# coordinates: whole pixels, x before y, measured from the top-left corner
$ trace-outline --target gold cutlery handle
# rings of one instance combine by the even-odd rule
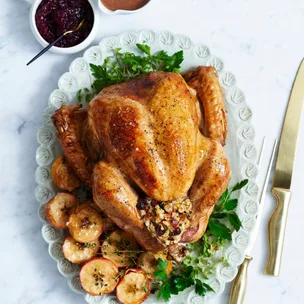
[[[252,259],[252,257],[246,255],[244,261],[239,267],[238,273],[233,283],[230,294],[229,303],[230,304],[243,304],[244,299],[246,291],[247,284],[248,266]]]
[[[269,243],[269,256],[267,264],[264,273],[271,276],[279,276],[282,257],[284,241],[285,232],[287,220],[288,212],[291,196],[291,191],[286,189],[280,188],[272,188],[272,193],[275,197],[277,201],[277,206],[271,217],[269,221],[268,229]]]

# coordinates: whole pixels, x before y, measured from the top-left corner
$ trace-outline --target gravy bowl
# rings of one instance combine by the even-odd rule
[[[101,11],[106,14],[113,15],[120,15],[118,14],[124,15],[137,13],[141,11],[149,5],[152,1],[153,0],[150,0],[144,5],[138,9],[134,10],[128,10],[120,9],[113,11],[109,9],[103,4],[101,0],[96,0],[98,1],[98,5]]]

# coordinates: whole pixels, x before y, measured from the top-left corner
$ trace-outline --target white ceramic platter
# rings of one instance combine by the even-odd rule
[[[49,244],[49,254],[56,261],[59,272],[67,278],[69,287],[75,292],[84,294],[85,300],[90,304],[113,304],[118,303],[114,295],[107,295],[96,297],[91,296],[85,293],[81,286],[78,275],[80,266],[69,263],[63,256],[61,248],[65,232],[54,228],[45,221],[44,206],[54,195],[58,190],[52,183],[50,172],[50,167],[54,159],[62,153],[55,135],[55,130],[50,119],[53,112],[63,104],[77,104],[77,91],[82,88],[89,87],[94,79],[90,72],[89,63],[102,64],[104,59],[112,54],[114,49],[121,47],[123,51],[137,52],[135,44],[145,42],[151,46],[152,53],[162,50],[166,51],[170,54],[182,49],[185,57],[182,67],[182,73],[201,65],[211,65],[216,68],[224,91],[225,103],[228,114],[228,137],[225,149],[232,167],[232,176],[231,185],[245,178],[249,179],[249,184],[240,192],[237,212],[242,221],[243,226],[238,232],[234,232],[232,239],[220,253],[229,263],[221,263],[217,265],[214,275],[210,277],[209,283],[217,295],[222,293],[226,282],[232,281],[237,272],[237,266],[241,264],[244,258],[244,251],[248,243],[251,231],[255,223],[258,207],[257,199],[258,188],[255,182],[258,172],[256,164],[257,152],[253,144],[254,130],[250,123],[252,113],[246,104],[244,94],[236,85],[236,80],[233,74],[224,70],[224,64],[221,59],[212,55],[208,47],[202,44],[193,44],[188,36],[180,35],[175,35],[169,32],[156,33],[149,30],[145,30],[138,32],[130,32],[103,39],[98,46],[93,46],[86,51],[83,57],[75,59],[71,64],[68,72],[62,75],[58,82],[58,88],[51,93],[47,107],[44,113],[44,123],[37,135],[39,146],[36,153],[37,167],[35,178],[38,185],[35,191],[35,195],[39,205],[39,216],[43,222],[42,233],[43,237]],[[206,303],[215,293],[209,293],[203,298],[195,294],[193,288],[189,288],[177,296],[173,297],[169,302],[174,304],[187,303]],[[151,295],[144,303],[157,303],[155,295]],[[87,103],[83,102],[84,108]]]

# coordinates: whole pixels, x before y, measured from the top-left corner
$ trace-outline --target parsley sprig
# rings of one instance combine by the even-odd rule
[[[168,277],[167,272],[168,262],[166,260],[158,259],[157,264],[158,271],[157,269],[154,273],[155,278],[162,281],[166,280]]]
[[[234,210],[238,204],[238,199],[231,199],[231,194],[241,189],[247,185],[249,179],[246,179],[236,184],[231,190],[227,189],[226,190],[221,197],[219,203],[215,206],[215,210],[212,214],[208,224],[208,228],[213,234],[216,237],[228,240],[231,240],[232,230],[219,220],[227,219],[235,230],[237,231],[241,228],[242,224],[238,216]]]
[[[103,65],[98,65],[90,64],[91,72],[95,79],[90,89],[86,88],[79,90],[77,94],[78,100],[80,102],[84,100],[88,102],[105,87],[124,82],[143,74],[154,71],[179,72],[180,66],[184,58],[183,55],[183,51],[179,51],[170,56],[166,52],[162,50],[152,55],[150,47],[146,44],[136,44],[137,49],[140,53],[140,56],[130,52],[122,52],[120,48],[115,49],[113,56],[107,57],[104,61]]]
[[[195,290],[198,295],[204,296],[209,291],[215,292],[208,284],[204,282],[199,278],[199,274],[194,267],[182,264],[182,268],[180,268],[178,272],[173,272],[169,278],[165,270],[167,267],[164,268],[165,265],[168,266],[168,262],[161,259],[159,259],[157,264],[158,270],[154,272],[154,276],[158,279],[162,281],[162,285],[161,285],[157,295],[158,300],[161,298],[167,301],[170,299],[171,295],[176,295],[180,292],[193,285],[195,286]]]

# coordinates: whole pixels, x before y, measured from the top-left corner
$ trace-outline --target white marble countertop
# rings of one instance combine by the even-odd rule
[[[1,181],[0,185],[1,205],[0,237],[2,241],[0,253],[1,268],[0,283],[0,303],[13,304],[84,303],[83,297],[72,292],[66,284],[66,279],[59,274],[55,263],[48,254],[47,245],[41,237],[41,223],[37,216],[37,206],[34,196],[35,183],[34,176],[35,167],[36,133],[41,123],[42,114],[47,103],[48,95],[56,88],[59,76],[67,70],[72,60],[79,55],[63,56],[48,53],[31,66],[26,68],[25,63],[41,49],[31,33],[28,20],[30,6],[23,0],[12,1],[0,0],[0,96],[1,101],[0,126],[1,159],[0,163]],[[293,79],[299,64],[304,55],[303,31],[304,27],[304,4],[303,0],[171,0],[153,0],[150,6],[140,14],[128,16],[111,16],[101,15],[100,33],[95,42],[108,35],[116,35],[123,31],[150,28],[154,30],[166,29],[176,33],[188,34],[194,42],[200,42],[209,46],[214,54],[222,58],[225,63],[225,69],[232,71],[237,77],[239,87],[245,92],[248,105],[253,109],[253,121],[256,131],[256,142],[259,147],[264,136],[269,138],[264,160],[269,159],[272,142],[279,133]],[[297,304],[304,303],[304,264],[303,259],[304,245],[301,239],[303,228],[301,221],[304,213],[303,194],[302,196],[304,163],[304,129],[303,124],[293,182],[293,196],[289,216],[285,245],[284,260],[279,278],[265,277],[263,273],[267,254],[267,222],[276,203],[271,195],[267,195],[260,234],[253,252],[254,259],[250,266],[249,275],[249,283],[245,303]],[[226,303],[231,286],[227,286],[225,294],[211,302],[214,304]]]

